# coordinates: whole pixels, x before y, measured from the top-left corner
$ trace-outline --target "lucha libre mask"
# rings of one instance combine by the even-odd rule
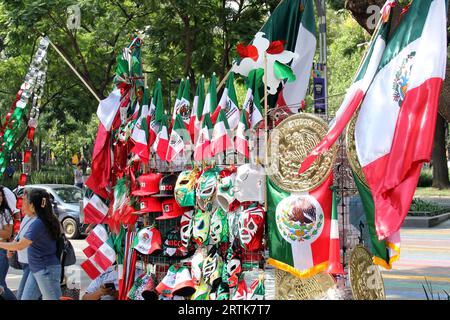
[[[228,284],[230,288],[237,286],[239,278],[239,275],[242,271],[241,262],[238,258],[237,256],[233,256],[227,263]]]
[[[202,267],[203,263],[207,256],[207,251],[206,247],[199,247],[194,254],[191,261],[191,271],[192,277],[194,281],[197,285],[200,281],[202,277]]]
[[[237,169],[237,172],[235,186],[235,195],[236,199],[240,202],[245,202],[252,201],[262,203],[264,203],[265,197],[266,182],[266,178],[264,169],[261,165],[249,164],[244,164]]]
[[[194,211],[190,210],[183,213],[180,223],[180,230],[182,245],[182,249],[183,251],[187,251],[191,237],[192,237],[192,229],[193,223],[192,216]]]
[[[237,167],[228,167],[219,173],[218,183],[217,200],[222,209],[226,211],[232,211],[236,210],[240,203],[236,200],[234,187],[235,185],[236,173]]]
[[[198,210],[193,219],[193,228],[192,233],[194,242],[198,244],[200,246],[204,245],[208,245],[209,241],[210,222],[211,220],[211,213],[200,210]]]
[[[264,230],[265,213],[263,209],[260,205],[256,205],[251,207],[244,211],[239,214],[238,225],[239,233],[239,237],[242,247],[246,250],[251,251],[260,249],[262,243],[262,239]]]
[[[174,195],[175,193],[175,198],[178,203],[181,207],[195,206],[195,184],[198,177],[199,172],[197,168],[181,172],[176,182],[175,190]]]
[[[209,252],[207,257],[203,263],[203,267],[202,270],[205,281],[209,285],[214,288],[217,288],[217,285],[221,282],[221,278],[223,266],[223,262],[216,248],[213,247]]]
[[[197,182],[196,189],[196,196],[197,204],[201,210],[205,211],[212,212],[217,205],[216,201],[217,187],[218,168],[214,167],[206,170],[203,172]]]
[[[210,233],[209,244],[213,245],[216,244],[223,243],[228,241],[228,219],[227,215],[222,208],[218,207],[214,212],[211,218],[210,229]]]

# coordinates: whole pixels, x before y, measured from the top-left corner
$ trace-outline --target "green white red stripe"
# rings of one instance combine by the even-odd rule
[[[182,153],[185,147],[189,142],[190,138],[183,121],[180,115],[178,114],[175,119],[174,125],[172,129],[168,146],[167,150],[166,161],[170,162],[174,161],[177,156]]]
[[[283,0],[278,6],[271,15],[266,23],[261,30],[270,41],[282,40],[286,41],[285,45],[285,49],[298,54],[298,58],[293,60],[291,64],[291,68],[296,78],[294,82],[286,82],[281,93],[287,105],[299,105],[305,97],[308,88],[313,60],[317,45],[314,11],[314,5],[312,0]],[[303,4],[303,11],[297,10]],[[281,23],[286,21],[290,23]]]
[[[269,258],[267,262],[271,265],[301,278],[308,278],[328,269],[329,258],[332,202],[332,192],[330,188],[333,182],[333,174],[330,174],[321,186],[308,192],[298,193],[289,193],[279,188],[268,178],[267,184],[268,206],[268,212],[267,216],[269,243]]]
[[[432,149],[439,98],[445,74],[447,58],[447,49],[446,4],[444,0],[435,0],[431,1],[413,1],[386,47],[378,72],[369,89],[361,106],[355,129],[355,139],[357,155],[375,203],[375,223],[379,239],[388,239],[391,244],[390,236],[398,237],[398,231],[408,212],[420,174],[423,163],[431,160]]]
[[[199,133],[199,137],[195,146],[194,155],[194,161],[200,161],[205,160],[212,157],[211,137],[211,133],[213,126],[208,112],[204,117],[202,124],[202,128]]]
[[[234,85],[234,73],[230,72],[229,76],[226,83],[226,87],[224,89],[223,93],[219,102],[219,106],[216,109],[212,117],[212,122],[216,123],[220,110],[224,110],[226,115],[230,130],[235,130],[238,125],[239,121],[239,113],[237,97]]]
[[[203,111],[203,107],[205,99],[205,92],[204,85],[205,87],[204,79],[205,79],[203,75],[199,80],[197,87],[195,96],[193,102],[193,106],[191,110],[191,116],[189,126],[189,132],[191,137],[191,141],[195,144],[197,140],[199,132],[201,128],[201,119]]]
[[[227,117],[224,110],[220,109],[218,117],[216,122],[214,126],[212,137],[212,149],[213,157],[228,150],[233,148],[233,144],[231,138],[231,132],[228,124]]]
[[[236,130],[235,143],[235,148],[237,152],[237,153],[242,155],[246,158],[249,159],[249,145],[248,128],[249,130],[248,123],[248,119],[245,110],[241,111],[240,121]]]
[[[130,151],[135,154],[140,158],[142,162],[147,163],[150,157],[150,149],[148,144],[149,140],[149,120],[150,116],[149,109],[148,105],[143,105],[141,109],[140,115],[135,125],[131,135],[131,138],[134,143],[134,147]]]
[[[217,105],[217,103],[216,82],[217,82],[215,73],[213,73],[211,77],[211,78],[208,90],[202,112],[202,122],[206,114],[208,114],[211,121],[211,117],[214,113],[216,109]]]

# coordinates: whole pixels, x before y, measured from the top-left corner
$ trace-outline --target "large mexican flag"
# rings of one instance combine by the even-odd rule
[[[397,233],[407,214],[417,185],[423,163],[431,161],[431,157],[439,98],[445,73],[447,58],[447,50],[446,5],[444,0],[435,0],[431,1],[413,1],[408,11],[403,17],[400,25],[389,40],[376,75],[361,106],[355,129],[355,141],[357,154],[375,203],[375,225],[379,239],[389,238]]]
[[[332,192],[330,188],[333,182],[333,177],[331,173],[324,183],[315,189],[308,192],[291,194],[279,188],[268,178],[267,182],[268,202],[268,212],[269,256],[268,263],[295,276],[303,278],[310,277],[320,272],[327,270],[328,266],[330,243],[332,201]]]
[[[432,1],[413,1],[396,29],[386,43],[386,37],[389,21],[382,26],[363,66],[357,80],[363,85],[358,88],[351,87],[349,93],[337,114],[335,123],[330,129],[328,134],[302,165],[301,172],[305,171],[317,155],[327,150],[335,141],[357,108],[361,104],[355,130],[355,136],[357,155],[374,201],[376,231],[379,239],[385,239],[392,244],[398,241],[398,231],[409,209],[419,177],[423,162],[430,162],[439,97],[444,77],[447,55],[446,4],[444,0]],[[373,79],[367,78],[368,72],[372,73],[376,63]]]

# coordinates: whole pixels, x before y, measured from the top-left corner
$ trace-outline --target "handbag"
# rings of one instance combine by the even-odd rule
[[[57,242],[57,256],[60,260],[61,264],[62,267],[66,266],[70,266],[76,264],[76,255],[73,247],[71,243],[66,237],[63,232]]]

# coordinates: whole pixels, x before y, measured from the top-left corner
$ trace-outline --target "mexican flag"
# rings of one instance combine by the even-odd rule
[[[399,259],[400,249],[400,241],[390,242],[383,240],[379,240],[377,234],[375,224],[375,204],[372,195],[368,186],[359,179],[357,175],[353,173],[353,175],[363,206],[366,218],[366,221],[370,237],[370,248],[373,255],[373,262],[387,269],[391,269],[393,262]]]
[[[104,198],[108,198],[111,176],[112,157],[111,146],[111,131],[114,123],[120,115],[119,112],[121,97],[120,90],[116,88],[108,97],[100,102],[97,111],[97,115],[100,121],[95,142],[92,159],[92,173],[85,183],[88,188],[98,195]]]
[[[185,82],[183,78],[178,89],[178,93],[174,108],[173,109],[171,127],[174,125],[177,114],[181,116],[184,122],[189,123],[190,115],[190,105],[189,98],[190,92],[189,77],[187,77]]]
[[[379,240],[385,239],[392,244],[398,241],[398,231],[409,209],[420,174],[423,163],[431,161],[431,155],[439,97],[444,77],[447,57],[446,4],[444,0],[414,1],[404,15],[397,29],[388,41],[377,66],[376,72],[361,104],[355,130],[355,138],[357,155],[375,204],[375,224]],[[346,124],[352,115],[345,111],[345,120],[341,126]],[[324,147],[315,149],[316,154],[327,146],[325,142]]]
[[[131,138],[134,144],[133,149],[132,147],[131,152],[139,156],[140,160],[145,163],[148,163],[150,156],[150,152],[148,143],[149,139],[149,121],[150,117],[149,106],[146,104],[144,104],[141,109],[139,118],[138,118],[131,135]]]
[[[224,110],[229,124],[230,130],[235,130],[238,125],[239,121],[239,113],[237,97],[234,85],[234,73],[230,71],[230,74],[227,80],[223,93],[219,102],[219,106],[215,111],[212,117],[212,122],[215,123],[219,115],[220,110]]]
[[[324,183],[315,189],[308,192],[291,194],[278,188],[268,177],[267,181],[268,203],[268,213],[269,255],[268,264],[301,278],[308,278],[320,272],[327,270],[328,266],[330,243],[332,201],[332,192],[330,188],[333,182],[333,174],[330,174]]]
[[[149,143],[150,146],[153,146],[157,135],[160,130],[161,126],[161,122],[164,113],[164,109],[162,97],[161,81],[159,78],[155,85],[150,105],[150,118]]]
[[[193,102],[193,106],[191,110],[191,116],[189,126],[189,130],[191,138],[192,143],[196,143],[198,136],[198,134],[201,128],[201,119],[203,111],[203,107],[205,99],[205,92],[204,88],[205,84],[205,79],[203,75],[199,81],[197,87],[195,96]]]
[[[186,128],[188,128],[189,127],[191,111],[190,98],[190,83],[189,78],[188,76],[185,82],[184,81],[184,86],[177,113],[180,114]]]
[[[94,255],[93,258],[94,262],[101,268],[105,271],[113,264],[116,259],[116,254],[114,250],[114,245],[112,239],[109,237],[98,249]]]
[[[96,251],[97,250],[101,247],[101,245],[107,241],[109,237],[109,234],[107,230],[102,224],[98,224],[93,230],[89,232],[88,236],[86,237],[86,241],[92,249]]]
[[[211,131],[213,127],[212,121],[208,112],[204,117],[202,124],[202,128],[199,133],[199,137],[195,146],[194,155],[194,161],[201,161],[212,157],[211,135]]]
[[[263,119],[263,115],[261,103],[260,101],[261,99],[259,95],[259,89],[262,83],[262,79],[264,72],[261,68],[250,72],[246,80],[247,90],[246,99],[245,97],[243,108],[246,112],[246,116],[249,122],[248,124],[249,128],[255,129],[258,125]]]
[[[88,224],[93,223],[97,224],[102,223],[105,219],[107,215],[109,207],[106,205],[100,197],[94,194],[90,199],[84,199],[84,205],[83,209],[84,215],[84,223]]]
[[[202,122],[206,114],[208,114],[211,121],[211,117],[214,113],[216,109],[217,105],[216,81],[216,75],[214,72],[211,77],[209,86],[207,94],[205,100],[202,112]]]
[[[235,143],[235,148],[238,153],[242,155],[246,158],[249,159],[249,150],[248,123],[248,119],[245,111],[243,109],[241,112],[240,121],[236,130]]]
[[[93,260],[93,256],[96,252],[92,252],[92,248],[88,247],[83,250],[83,251],[88,258],[88,259],[81,263],[81,267],[89,277],[92,280],[96,279],[99,276],[103,273],[103,271],[101,267]]]
[[[177,155],[182,153],[185,147],[189,142],[190,138],[183,121],[181,116],[178,114],[176,117],[171,133],[167,151],[166,160],[171,163],[177,156]]]
[[[214,156],[233,148],[231,137],[231,133],[226,114],[225,114],[224,110],[220,110],[218,117],[213,130],[211,148]]]
[[[388,43],[376,75],[361,105],[355,129],[355,141],[357,154],[375,203],[375,225],[379,239],[387,239],[389,243],[394,243],[390,236],[395,236],[408,212],[417,184],[423,163],[431,161],[431,157],[439,98],[445,74],[447,58],[447,18],[446,1],[441,0],[413,1],[407,12],[403,16],[400,24]]]
[[[166,157],[169,144],[168,125],[167,117],[164,113],[161,121],[159,122],[160,124],[159,132],[157,134],[155,141],[153,145],[153,149],[159,157],[163,161],[167,160]]]

